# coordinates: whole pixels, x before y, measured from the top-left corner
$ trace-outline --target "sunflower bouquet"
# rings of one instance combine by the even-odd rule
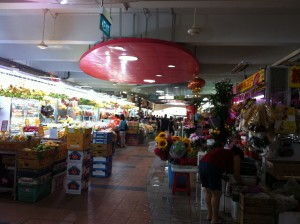
[[[167,132],[161,132],[156,136],[155,140],[157,144],[156,148],[154,150],[155,155],[159,157],[162,161],[167,161],[167,160],[174,163],[180,163],[181,160],[185,158],[189,158],[194,157],[195,153],[192,146],[192,141],[188,138],[183,138],[179,136],[172,136]]]

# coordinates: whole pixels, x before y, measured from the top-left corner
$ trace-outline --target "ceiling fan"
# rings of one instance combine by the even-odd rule
[[[198,26],[197,28],[196,21],[196,9],[195,7],[194,16],[194,22],[191,28],[189,29],[188,29],[187,33],[191,35],[196,35],[200,33],[201,30]]]
[[[45,24],[45,17],[48,11],[48,9],[45,9],[44,11],[43,26],[43,30],[42,39],[41,43],[37,45],[38,48],[43,50],[48,48],[48,44],[47,46],[44,42]]]

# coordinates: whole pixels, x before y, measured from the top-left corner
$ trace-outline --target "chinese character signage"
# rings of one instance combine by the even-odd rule
[[[241,82],[237,87],[237,91],[238,93],[242,93],[254,87],[256,87],[262,85],[264,81],[264,71],[263,69],[252,75],[248,78]]]
[[[300,86],[300,66],[291,66],[289,70],[289,87],[292,88],[299,88]]]

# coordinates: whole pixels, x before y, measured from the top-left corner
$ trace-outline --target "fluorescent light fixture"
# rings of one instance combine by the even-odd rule
[[[128,92],[124,91],[121,93],[128,94],[126,93]]]
[[[118,84],[116,83],[111,84],[114,85],[114,86]]]
[[[163,96],[159,96],[158,99],[163,100],[173,100],[174,98],[174,96],[169,95],[165,95]]]
[[[138,60],[138,58],[134,56],[122,55],[124,56],[119,56],[119,59],[123,61],[134,61]]]
[[[62,4],[68,4],[68,0],[60,0],[59,3]]]
[[[155,83],[155,80],[147,79],[142,80],[147,83]]]
[[[164,93],[164,91],[162,90],[156,90],[156,93]]]
[[[232,74],[243,71],[244,70],[249,66],[248,62],[242,61],[234,67],[231,72]]]
[[[257,95],[259,96],[255,96],[254,99],[263,99],[264,97],[264,95]]]
[[[176,86],[174,88],[178,89],[180,87]]]
[[[158,77],[162,77],[164,75],[158,74],[155,75]]]
[[[177,66],[173,65],[168,65],[169,68],[175,68]]]

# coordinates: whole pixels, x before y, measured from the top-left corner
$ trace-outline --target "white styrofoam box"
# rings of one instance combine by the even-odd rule
[[[87,180],[79,180],[71,179],[67,179],[66,186],[66,193],[71,194],[81,194],[82,190],[84,190],[88,188],[88,184],[90,182]]]
[[[112,161],[112,156],[109,156],[105,157],[94,157],[92,158],[93,162],[97,162],[108,163]]]
[[[111,170],[112,168],[112,164],[110,163],[111,164],[99,163],[96,163],[92,164],[92,169],[98,169]]]
[[[90,150],[81,151],[69,150],[68,149],[68,154],[67,161],[68,163],[71,162],[84,163],[85,161],[89,161],[91,157],[91,155]]]
[[[279,213],[278,222],[278,224],[299,224],[300,222],[300,212],[281,212],[283,213]]]
[[[111,170],[103,170],[97,169],[92,171],[92,176],[97,177],[107,177],[111,175]]]
[[[70,178],[75,179],[83,179],[87,176],[89,175],[90,171],[90,167],[88,166],[83,165],[79,163],[68,163],[67,168],[67,178],[70,179]]]
[[[236,223],[239,219],[239,202],[234,202],[236,201],[231,200],[231,216]]]

